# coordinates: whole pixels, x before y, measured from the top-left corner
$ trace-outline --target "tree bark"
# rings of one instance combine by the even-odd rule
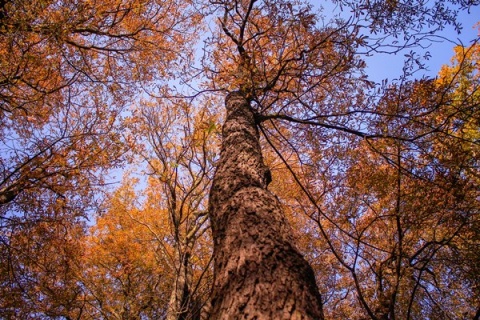
[[[226,98],[227,117],[223,129],[223,140],[221,154],[211,190],[209,205],[214,243],[214,282],[211,319],[313,319],[318,320],[323,318],[321,299],[312,269],[295,247],[291,230],[276,196],[267,190],[267,186],[270,181],[270,173],[263,161],[255,117],[248,100],[238,92],[232,92]]]
[[[181,320],[188,319],[188,316],[192,311],[189,305],[190,299],[191,299],[190,288],[192,280],[192,276],[189,271],[189,258],[190,254],[185,251],[182,255],[180,252],[180,244],[177,244],[175,251],[175,262],[176,270],[175,279],[172,290],[167,311],[167,315],[166,320]]]
[[[190,224],[185,235],[180,235],[180,231],[177,224],[176,229],[174,261],[176,270],[175,279],[170,297],[167,313],[166,320],[201,320],[202,303],[194,293],[193,272],[192,268],[191,253],[195,244],[198,239],[198,234],[199,228],[197,224]]]

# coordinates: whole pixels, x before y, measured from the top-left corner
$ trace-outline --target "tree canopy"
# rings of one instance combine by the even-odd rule
[[[299,0],[129,0],[0,0],[0,318],[13,319],[236,319],[263,319],[268,314],[287,319],[474,319],[480,318],[480,232],[479,198],[480,166],[480,37],[464,43],[444,38],[445,29],[462,32],[461,15],[478,9],[479,1],[366,1],[332,0],[325,8],[335,8],[339,14],[333,16],[312,2]],[[422,75],[434,53],[428,47],[437,40],[452,43],[452,58],[432,77]],[[380,57],[389,69],[388,57],[404,59],[402,70],[392,70],[392,79],[378,83],[369,75],[368,62]]]

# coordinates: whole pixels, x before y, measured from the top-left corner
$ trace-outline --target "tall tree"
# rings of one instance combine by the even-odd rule
[[[465,292],[476,294],[474,288],[478,219],[478,166],[476,159],[478,144],[478,76],[469,71],[468,50],[459,50],[463,67],[446,71],[448,75],[439,81],[431,79],[413,80],[415,71],[424,67],[420,51],[448,23],[460,30],[454,9],[468,9],[479,1],[334,1],[354,10],[352,18],[323,21],[310,4],[300,0],[168,1],[6,1],[0,1],[1,101],[2,183],[0,187],[2,252],[10,259],[0,273],[5,293],[15,292],[15,303],[5,305],[6,314],[14,315],[23,299],[30,306],[21,316],[35,316],[33,306],[41,306],[40,316],[84,317],[88,302],[94,317],[128,317],[141,316],[183,318],[193,317],[191,282],[193,240],[205,230],[203,192],[208,185],[206,159],[217,162],[208,207],[214,245],[214,283],[210,319],[323,319],[323,312],[332,317],[380,319],[477,316]],[[47,282],[53,273],[42,261],[8,254],[36,247],[47,253],[71,233],[49,230],[50,237],[44,244],[40,236],[44,222],[73,221],[96,199],[95,186],[102,183],[100,168],[118,167],[131,139],[124,130],[131,122],[122,122],[123,111],[141,89],[148,100],[155,93],[171,102],[155,102],[167,109],[145,112],[136,133],[147,136],[146,160],[150,161],[149,173],[156,178],[166,208],[155,207],[160,221],[170,220],[173,269],[178,277],[156,302],[163,305],[158,313],[142,313],[142,309],[155,311],[138,291],[155,292],[156,276],[143,280],[166,265],[153,266],[139,256],[137,225],[120,219],[99,219],[98,230],[104,230],[113,245],[111,255],[95,255],[94,247],[107,252],[106,243],[96,238],[86,252],[105,266],[92,263],[86,272],[98,281],[89,294],[64,271],[64,286],[76,294],[65,295],[54,309],[47,305],[50,289],[62,287],[61,281]],[[199,137],[216,130],[211,122],[198,131],[187,107],[198,102],[198,91],[185,103],[172,87],[186,84],[191,87],[200,83],[202,93],[224,97],[226,110],[220,157],[206,157]],[[392,83],[375,84],[368,79],[362,56],[381,52],[398,53],[409,48],[402,74]],[[189,50],[184,45],[198,20],[191,8],[211,16],[201,65],[191,65]],[[288,181],[297,185],[281,202],[269,189],[272,175],[262,159],[265,146],[281,161]],[[296,210],[310,220],[309,245],[297,244],[285,213]],[[132,192],[114,213],[126,216],[135,197]],[[179,75],[167,90],[157,81]],[[168,128],[172,126],[187,129],[174,138]],[[310,250],[311,268],[299,250]],[[74,269],[67,263],[57,263],[59,271]],[[156,222],[140,220],[143,231]],[[41,288],[34,286],[40,277],[47,284]],[[284,211],[281,204],[296,204]],[[143,276],[131,271],[146,270]],[[72,313],[62,313],[63,305]]]
[[[225,100],[227,113],[222,136],[222,149],[211,189],[209,209],[214,240],[215,276],[212,303],[212,317],[218,319],[241,316],[245,319],[323,319],[321,299],[312,270],[295,246],[291,231],[278,200],[267,188],[271,178],[270,172],[263,162],[259,139],[258,124],[265,120],[265,114],[291,110],[300,106],[296,95],[306,95],[325,90],[320,85],[326,74],[345,80],[344,87],[352,84],[348,79],[349,72],[356,67],[355,59],[348,51],[348,45],[336,48],[334,41],[347,41],[348,32],[344,32],[341,28],[322,31],[315,26],[315,16],[310,13],[308,6],[293,8],[291,3],[282,1],[272,2],[237,1],[233,2],[219,2],[223,15],[219,20],[219,33],[214,41],[219,44],[214,54],[217,63],[212,68],[215,88],[223,87],[231,92]]]
[[[259,139],[259,134],[249,102],[242,93],[234,92],[226,98],[227,117],[223,127],[223,145],[210,196],[210,212],[214,242],[215,268],[215,278],[212,305],[212,319],[222,319],[241,314],[244,319],[323,319],[321,300],[312,269],[297,250],[288,223],[278,200],[267,188],[271,180],[271,174],[263,162]]]
[[[310,268],[292,245],[291,233],[277,201],[266,189],[270,180],[270,173],[263,163],[258,132],[259,128],[280,158],[284,158],[279,143],[298,156],[298,161],[305,164],[317,157],[313,140],[319,139],[334,151],[339,163],[346,158],[339,153],[363,139],[372,142],[385,140],[402,141],[421,149],[423,138],[445,128],[436,126],[428,116],[439,110],[438,106],[448,102],[432,88],[425,101],[415,97],[405,105],[397,103],[387,110],[382,109],[382,95],[370,90],[372,84],[363,73],[364,63],[359,56],[360,52],[371,53],[386,50],[393,52],[421,45],[437,32],[445,22],[455,23],[455,13],[449,10],[436,10],[417,2],[429,13],[423,16],[414,10],[415,4],[393,4],[386,9],[380,5],[359,7],[347,2],[341,3],[356,6],[358,18],[320,28],[316,16],[308,5],[286,1],[258,1],[215,2],[221,12],[218,18],[218,30],[210,42],[218,45],[211,52],[211,63],[203,66],[213,81],[211,89],[229,91],[226,100],[226,118],[223,129],[222,149],[210,196],[210,211],[214,240],[215,278],[212,308],[214,318],[255,318],[323,319],[320,297],[315,286],[307,285],[302,279],[313,281]],[[381,284],[378,295],[386,294],[387,303],[379,296],[373,307],[363,289],[357,271],[363,238],[354,235],[349,241],[361,241],[352,262],[349,254],[355,247],[351,242],[340,250],[336,249],[336,233],[327,233],[326,224],[338,222],[328,216],[318,220],[320,232],[337,261],[350,272],[357,287],[356,294],[368,318],[395,318],[394,306],[397,297],[385,293],[393,287],[401,288],[399,283]],[[407,55],[407,62],[399,84],[401,91],[409,87],[407,79],[422,65],[416,52]],[[318,196],[307,189],[316,185],[303,185],[310,178],[294,174],[319,215],[326,215]],[[377,150],[389,160],[390,165],[404,166],[392,160],[391,150]],[[431,81],[425,81],[426,87],[418,84],[417,89],[428,91]],[[364,32],[363,25],[369,34],[381,34],[371,41]],[[339,172],[346,170],[339,164],[329,165]],[[403,236],[402,226],[396,226],[397,235]],[[425,34],[420,27],[425,24],[431,27]],[[396,256],[398,247],[386,249]],[[397,125],[390,127],[379,125],[393,122]],[[292,275],[284,270],[290,268],[297,271]],[[379,7],[385,15],[374,13]],[[389,23],[393,16],[398,24]],[[408,152],[407,160],[416,153]],[[341,233],[353,234],[342,228]],[[398,41],[399,35],[404,36],[403,41]],[[302,142],[313,143],[303,147]],[[285,292],[285,284],[291,288]]]

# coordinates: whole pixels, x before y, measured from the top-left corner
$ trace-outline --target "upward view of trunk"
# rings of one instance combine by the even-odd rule
[[[223,142],[220,158],[210,194],[210,211],[214,243],[214,270],[215,276],[210,319],[323,319],[321,300],[312,269],[295,247],[290,228],[277,198],[266,189],[270,179],[270,173],[263,161],[259,140],[259,134],[249,102],[238,91],[228,95],[226,99],[227,116],[223,129]]]

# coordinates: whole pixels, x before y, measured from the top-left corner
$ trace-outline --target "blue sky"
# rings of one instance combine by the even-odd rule
[[[367,73],[370,79],[374,81],[379,82],[387,78],[390,80],[397,78],[402,74],[403,65],[405,58],[404,54],[408,53],[409,49],[397,54],[376,54],[370,57],[363,57],[367,63]],[[448,26],[438,35],[467,46],[471,41],[479,36],[478,26],[474,28],[474,25],[480,21],[480,7],[476,6],[471,9],[470,13],[462,12],[458,17],[458,21],[462,23],[463,29],[460,35],[450,26]],[[423,53],[427,51],[431,53],[431,57],[426,63],[427,70],[417,73],[416,77],[426,76],[431,77],[436,76],[442,65],[449,64],[454,53],[453,48],[455,44],[444,39],[443,41],[433,42],[430,45]],[[339,7],[329,1],[309,0],[317,8],[321,6],[325,9],[321,12],[328,18],[340,12]],[[349,17],[350,12],[343,12],[342,17]],[[421,50],[415,49],[416,53]]]
[[[391,79],[396,76],[400,75],[402,70],[405,52],[395,55],[378,54],[367,60],[368,74],[376,81],[380,81],[385,78]],[[431,52],[431,57],[426,63],[427,69],[417,75],[419,77],[423,75],[433,77],[437,75],[442,65],[449,64],[454,54],[453,48],[456,44],[444,40],[441,42],[432,42],[429,48],[425,50]],[[480,8],[476,7],[474,13],[462,15],[461,19],[463,26],[462,34],[458,34],[450,27],[446,29],[441,35],[458,43],[468,46],[472,40],[478,37],[478,27],[474,28],[474,26],[480,19]]]

